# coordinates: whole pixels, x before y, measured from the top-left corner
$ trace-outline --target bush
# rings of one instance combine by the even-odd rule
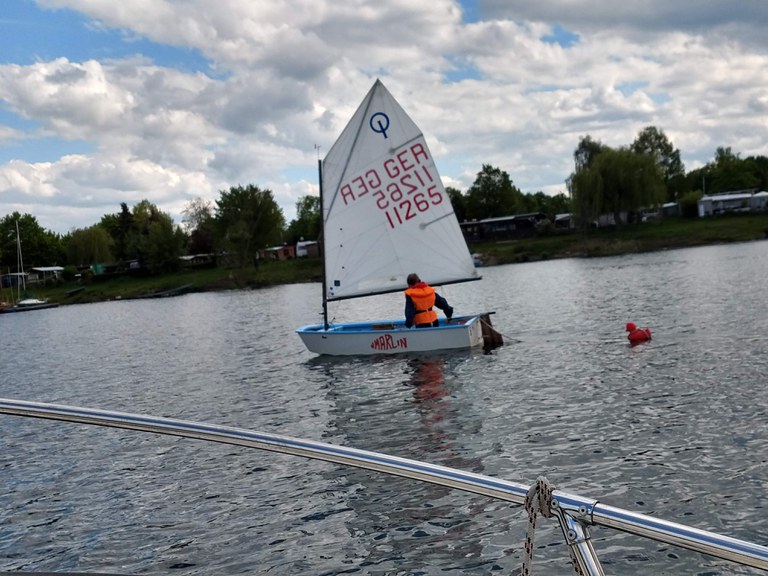
[[[89,284],[93,281],[94,277],[94,273],[92,269],[90,268],[82,270],[80,280],[82,284]]]
[[[698,218],[698,203],[702,196],[702,193],[697,191],[692,191],[683,196],[680,201],[680,215],[687,218]]]
[[[74,266],[66,266],[62,272],[62,279],[66,282],[70,282],[75,280],[77,273],[77,268]]]

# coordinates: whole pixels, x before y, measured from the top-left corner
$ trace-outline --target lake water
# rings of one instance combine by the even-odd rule
[[[431,355],[332,359],[314,356],[306,351],[293,329],[320,319],[320,284],[290,285],[261,290],[195,294],[166,299],[109,302],[0,316],[0,397],[75,405],[222,424],[334,443],[422,460],[529,484],[544,474],[557,488],[615,506],[768,545],[768,342],[765,313],[768,241],[597,259],[574,259],[485,268],[483,281],[441,288],[458,314],[494,310],[493,325],[505,335],[506,345],[490,353],[458,352]],[[0,415],[0,571],[94,571],[137,574],[518,574],[527,518],[519,507],[438,487],[316,461],[185,439]],[[750,574],[756,571],[606,529],[591,530],[607,574]],[[570,574],[567,551],[555,521],[539,519],[533,568],[538,575]],[[401,294],[338,303],[331,311],[337,321],[401,316]],[[654,341],[629,348],[623,326],[629,321],[652,328]]]

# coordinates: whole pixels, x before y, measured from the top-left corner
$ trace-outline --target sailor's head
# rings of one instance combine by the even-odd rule
[[[413,286],[417,284],[421,281],[419,277],[416,273],[412,273],[407,276],[407,282],[408,286]]]
[[[632,322],[630,322],[626,324],[626,331],[628,332],[632,332],[636,330],[637,329],[636,325]]]

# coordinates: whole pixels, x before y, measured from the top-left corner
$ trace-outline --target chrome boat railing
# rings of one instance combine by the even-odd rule
[[[526,503],[529,486],[451,468],[364,450],[238,428],[188,421],[78,407],[4,399],[0,399],[0,413],[21,416],[111,427],[218,442],[321,460],[423,481],[522,505]],[[551,495],[552,514],[557,518],[574,562],[574,573],[592,576],[601,576],[605,574],[590,540],[589,526],[601,526],[706,554],[743,565],[768,570],[768,547],[602,504],[594,500],[554,489]]]

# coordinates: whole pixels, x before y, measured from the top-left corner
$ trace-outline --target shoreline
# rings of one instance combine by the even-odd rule
[[[673,219],[657,222],[580,232],[543,234],[533,237],[476,244],[469,247],[470,252],[480,254],[483,267],[571,258],[613,257],[638,253],[741,242],[750,242],[768,239],[768,213],[732,215],[693,220]],[[240,269],[214,267],[184,270],[173,274],[155,277],[126,276],[101,279],[87,283],[69,282],[56,285],[29,288],[37,297],[64,305],[144,298],[170,297],[191,292],[205,292],[263,288],[279,285],[322,281],[322,266],[320,258],[301,258],[289,260],[260,262],[257,266]],[[0,292],[0,301],[9,301],[9,288]]]

